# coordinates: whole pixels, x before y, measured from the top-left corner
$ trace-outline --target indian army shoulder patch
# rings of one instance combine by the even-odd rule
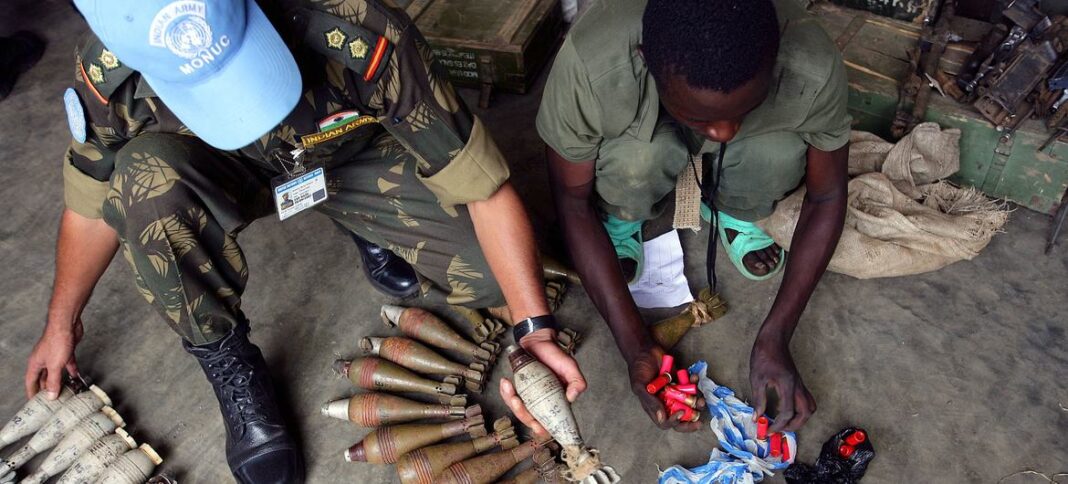
[[[98,60],[105,69],[109,71],[116,69],[121,66],[121,64],[116,56],[110,51],[104,48],[99,55]]]
[[[342,50],[347,36],[340,28],[334,27],[333,29],[324,33],[327,47],[336,50]]]
[[[364,59],[367,55],[369,51],[369,45],[362,37],[358,37],[348,44],[351,58],[356,59]]]

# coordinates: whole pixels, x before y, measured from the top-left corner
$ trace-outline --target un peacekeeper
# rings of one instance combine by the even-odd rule
[[[77,373],[74,350],[83,332],[81,314],[97,281],[119,247],[135,272],[138,289],[182,339],[184,348],[199,361],[218,398],[227,433],[227,461],[238,483],[303,482],[302,456],[282,419],[262,354],[248,339],[249,323],[240,307],[249,272],[236,235],[253,220],[275,213],[283,219],[310,208],[329,217],[360,238],[365,260],[388,259],[377,267],[395,276],[395,253],[418,271],[426,298],[479,307],[508,305],[519,343],[554,370],[567,384],[572,401],[587,385],[574,361],[557,347],[528,217],[508,178],[508,166],[481,122],[467,110],[433,59],[429,47],[405,13],[383,0],[301,1],[261,8],[252,0],[201,1],[195,0],[75,1],[95,34],[78,52],[75,85],[64,97],[74,139],[63,164],[66,206],[59,231],[55,284],[46,327],[28,360],[25,389],[30,396],[42,388],[57,396],[62,372]]]
[[[776,392],[781,402],[771,431],[799,429],[817,408],[802,380],[788,348],[799,318],[836,247],[843,226],[847,191],[847,146],[851,120],[846,112],[847,81],[843,63],[831,40],[794,0],[604,0],[594,3],[565,38],[548,80],[537,120],[537,129],[547,145],[551,181],[570,252],[584,255],[574,259],[587,291],[610,328],[628,365],[632,387],[646,412],[662,427],[688,431],[698,429],[698,423],[682,423],[643,389],[655,376],[663,349],[654,344],[627,289],[627,281],[637,277],[642,263],[641,224],[660,215],[683,170],[704,169],[701,188],[705,219],[719,219],[709,243],[709,267],[714,266],[715,240],[720,238],[733,265],[749,279],[767,279],[786,265],[779,292],[755,339],[750,358],[750,380],[756,415],[765,413],[768,387]],[[753,223],[771,214],[776,202],[803,183],[807,188],[790,257]]]

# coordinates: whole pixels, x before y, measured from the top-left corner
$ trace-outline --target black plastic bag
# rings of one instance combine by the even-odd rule
[[[836,434],[823,444],[820,455],[814,466],[798,462],[788,468],[783,474],[788,484],[854,484],[859,482],[865,474],[868,465],[875,454],[869,435],[863,429],[852,427],[847,427]],[[863,441],[850,447],[854,449],[850,457],[842,457],[839,450],[846,442],[846,438],[856,432],[861,432],[864,437]]]

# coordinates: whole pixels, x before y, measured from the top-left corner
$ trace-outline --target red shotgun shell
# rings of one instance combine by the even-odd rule
[[[679,369],[676,374],[678,383],[684,385],[691,383],[689,373],[687,369]]]
[[[660,374],[668,374],[672,373],[674,360],[673,356],[667,354],[663,354],[660,370]]]
[[[767,435],[769,423],[768,417],[764,416],[760,416],[757,420],[757,439],[762,441],[767,439]]]
[[[662,389],[671,382],[670,374],[662,374],[647,385],[646,389],[648,393],[654,395]]]
[[[690,407],[695,407],[697,402],[696,396],[692,395],[688,395],[680,391],[673,387],[668,387],[664,389],[664,395],[666,398],[678,401]]]
[[[791,457],[789,441],[784,434],[782,440],[782,457],[784,462],[789,461]]]
[[[771,435],[770,444],[770,457],[780,457],[782,454],[782,441],[781,434],[777,433]]]
[[[866,441],[866,436],[865,432],[861,430],[855,431],[844,439],[844,442],[849,445],[854,447]]]
[[[697,395],[697,388],[696,384],[685,384],[675,385],[672,387],[684,393],[692,395]]]
[[[838,452],[841,457],[845,459],[849,458],[853,455],[855,451],[855,447],[845,444],[844,444],[839,447]]]

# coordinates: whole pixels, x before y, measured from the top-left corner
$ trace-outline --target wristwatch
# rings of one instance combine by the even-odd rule
[[[547,328],[557,330],[555,318],[552,314],[528,318],[518,322],[513,328],[513,335],[514,341],[518,344],[523,337],[533,332]]]

